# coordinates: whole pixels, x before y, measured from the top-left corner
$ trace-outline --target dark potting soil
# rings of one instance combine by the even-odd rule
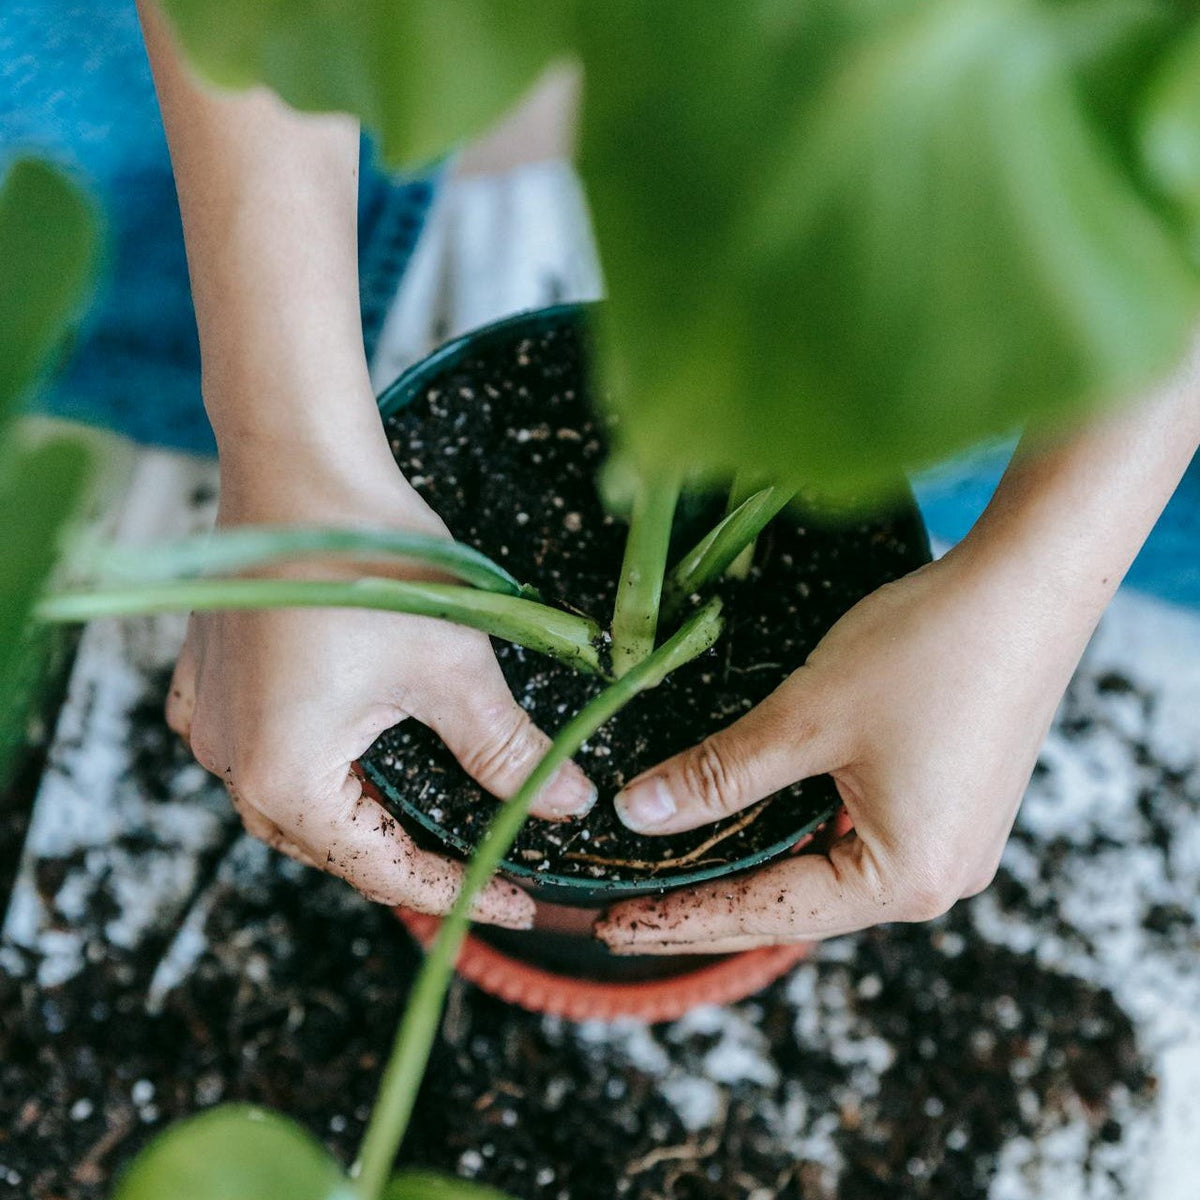
[[[618,822],[610,799],[628,779],[742,716],[801,665],[826,631],[863,596],[918,565],[922,554],[887,516],[838,525],[785,516],[765,531],[748,578],[724,584],[726,629],[716,647],[637,699],[592,738],[575,759],[600,790],[600,800],[586,820],[563,824],[530,820],[508,858],[530,870],[601,879],[667,878],[715,864],[735,863],[794,835],[837,806],[836,791],[827,776],[793,785],[750,814],[665,839],[637,836]],[[588,403],[584,339],[576,328],[562,327],[531,337],[516,337],[471,356],[387,422],[393,452],[408,478],[459,539],[494,557],[520,580],[538,587],[548,602],[586,613],[607,627],[623,555],[627,525],[605,512],[595,482],[606,456],[607,431]],[[495,811],[495,801],[468,777],[433,733],[411,720],[383,734],[364,761],[441,826],[470,846],[476,843]],[[499,663],[515,696],[542,729],[552,734],[604,686],[598,680],[523,648],[497,642]],[[693,501],[676,521],[674,555],[687,549],[722,516],[722,500]]]

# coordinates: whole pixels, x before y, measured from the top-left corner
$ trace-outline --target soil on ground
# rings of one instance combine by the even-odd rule
[[[1180,1004],[1196,957],[1191,837],[1200,803],[1200,771],[1162,758],[1152,697],[1122,675],[1077,678],[1007,859],[990,891],[930,925],[893,925],[828,943],[789,977],[751,999],[665,1025],[571,1025],[511,1008],[465,985],[456,986],[400,1159],[505,1188],[518,1200],[978,1200],[992,1195],[1034,1200],[1055,1187],[1094,1200],[1143,1194],[1140,1162],[1159,1119],[1155,1057],[1107,976],[1107,959],[1135,938],[1141,969]],[[87,936],[80,969],[55,983],[40,978],[45,959],[7,943],[0,966],[0,1199],[105,1200],[122,1165],[169,1123],[227,1099],[268,1103],[301,1122],[346,1163],[352,1159],[419,956],[395,918],[336,881],[276,855],[243,834],[215,779],[196,804],[226,812],[225,836],[200,865],[191,902],[165,915],[158,932],[127,946],[115,939],[128,907],[163,862],[153,831],[127,850],[128,870],[94,850],[37,863],[36,888],[61,927]],[[160,718],[167,673],[148,678],[137,706],[129,784],[166,811],[189,792],[196,767]],[[1143,881],[1143,905],[1110,929],[1103,904],[1086,899],[1132,877]],[[1091,762],[1105,763],[1104,799],[1090,802],[1080,788]],[[56,933],[49,929],[40,945],[52,955]]]

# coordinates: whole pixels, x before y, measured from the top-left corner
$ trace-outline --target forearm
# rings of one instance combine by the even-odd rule
[[[188,72],[153,1],[139,0],[145,37],[170,147],[182,214],[201,348],[205,404],[218,439],[223,468],[265,463],[281,454],[352,467],[366,455],[382,459],[387,449],[371,396],[362,347],[357,274],[357,227],[358,126],[350,117],[296,114],[266,90],[223,96],[198,85]]]
[[[1028,434],[984,515],[956,551],[1005,603],[1020,604],[1040,626],[1057,634],[1062,661],[1073,663],[1200,445],[1200,342],[1177,371],[1140,404],[1101,419],[1070,438],[1049,442]]]

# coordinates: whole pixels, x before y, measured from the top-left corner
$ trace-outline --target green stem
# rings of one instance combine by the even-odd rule
[[[738,472],[735,476],[727,499],[726,515],[730,514],[761,488],[750,481],[751,477],[745,472]],[[757,543],[756,538],[746,546],[731,563],[725,573],[729,578],[742,579],[747,577],[752,566]]]
[[[709,648],[721,631],[720,602],[714,599],[686,622],[672,638],[590,702],[564,727],[518,793],[500,808],[467,866],[460,894],[446,918],[414,984],[383,1078],[360,1151],[356,1188],[361,1200],[379,1200],[395,1161],[438,1030],[446,994],[467,928],[472,899],[489,880],[516,837],[538,792],[563,762],[571,758],[593,733],[640,692],[657,686],[667,675]]]
[[[669,575],[664,589],[663,610],[668,615],[677,615],[686,600],[723,575],[745,548],[754,542],[765,527],[791,500],[795,493],[784,488],[770,487],[756,493],[740,505],[726,517],[683,557]]]
[[[618,589],[612,626],[614,674],[619,678],[648,656],[654,647],[665,570],[674,515],[679,492],[678,478],[641,485],[635,498]]]
[[[97,574],[138,582],[155,581],[205,574],[229,574],[307,555],[367,558],[398,558],[436,568],[480,589],[503,594],[529,596],[533,589],[522,587],[510,573],[477,550],[446,537],[384,529],[341,529],[279,526],[229,529],[150,546],[104,546],[91,548],[82,554],[83,568]]]
[[[182,611],[315,607],[364,608],[393,611],[447,620],[476,629],[558,659],[585,673],[606,675],[600,656],[605,634],[592,620],[525,599],[456,585],[373,578],[344,581],[318,581],[270,579],[226,579],[179,581],[50,594],[35,609],[38,619],[51,622],[79,622],[98,618]]]

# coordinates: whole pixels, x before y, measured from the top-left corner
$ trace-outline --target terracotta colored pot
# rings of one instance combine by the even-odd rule
[[[812,951],[814,944],[801,942],[752,950],[731,955],[694,959],[678,956],[655,960],[670,972],[654,979],[615,980],[592,979],[540,966],[528,960],[529,942],[524,945],[525,954],[499,948],[483,927],[477,927],[464,944],[456,967],[460,976],[497,998],[532,1011],[579,1021],[630,1017],[649,1022],[674,1021],[695,1007],[733,1003],[759,991],[789,971]],[[556,925],[562,931],[585,920],[588,934],[596,915],[595,909],[574,909],[538,902],[538,929]],[[441,919],[399,908],[393,911],[418,942],[427,950],[438,932]],[[843,809],[815,841],[810,835],[797,852],[820,845],[821,849],[853,828]]]

